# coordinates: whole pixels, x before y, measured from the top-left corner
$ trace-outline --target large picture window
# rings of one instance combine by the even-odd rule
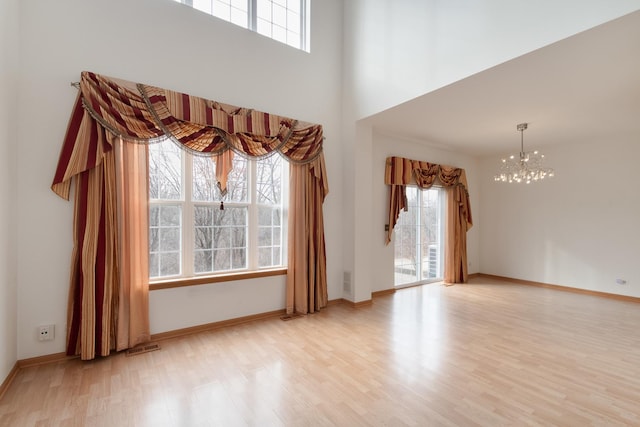
[[[287,163],[278,154],[259,160],[248,160],[238,155],[234,156],[233,167],[227,182],[227,194],[223,197],[218,188],[215,176],[215,163],[208,157],[194,156],[176,146],[173,142],[167,140],[161,143],[149,145],[149,279],[188,278],[203,275],[281,267],[286,264],[285,247],[286,235],[284,202],[287,198]]]

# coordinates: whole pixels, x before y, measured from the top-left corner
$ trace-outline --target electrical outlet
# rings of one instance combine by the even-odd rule
[[[49,341],[54,340],[55,329],[55,325],[51,324],[52,325],[43,325],[38,327],[37,330],[38,340],[41,341]]]

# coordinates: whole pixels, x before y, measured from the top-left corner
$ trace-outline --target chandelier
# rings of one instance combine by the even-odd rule
[[[528,123],[522,123],[517,125],[517,130],[521,132],[521,149],[519,156],[515,155],[511,155],[507,158],[502,158],[501,163],[500,172],[494,176],[494,180],[498,182],[519,183],[524,182],[528,184],[545,178],[554,176],[554,169],[543,167],[544,155],[537,151],[527,152],[524,151],[523,137],[524,130],[528,128]]]

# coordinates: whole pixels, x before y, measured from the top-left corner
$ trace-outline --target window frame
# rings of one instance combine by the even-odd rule
[[[181,213],[180,232],[180,273],[172,276],[149,277],[149,289],[153,290],[237,280],[287,274],[288,235],[289,167],[288,160],[275,152],[272,156],[279,156],[281,163],[281,191],[279,207],[281,212],[280,227],[280,265],[259,267],[259,244],[258,246],[259,222],[258,212],[260,207],[272,207],[277,205],[259,203],[257,195],[257,178],[258,162],[263,159],[244,158],[247,163],[247,199],[241,202],[224,201],[225,209],[236,207],[247,207],[246,258],[246,268],[203,272],[196,272],[194,267],[195,255],[195,236],[194,212],[196,206],[209,206],[220,209],[220,200],[200,201],[193,198],[193,175],[194,154],[179,148],[181,169],[181,197],[177,199],[151,199],[149,194],[149,213],[153,206],[179,206]],[[159,143],[174,144],[169,139]]]

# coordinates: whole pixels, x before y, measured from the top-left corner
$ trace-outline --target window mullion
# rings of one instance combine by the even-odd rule
[[[416,223],[416,237],[417,235],[416,244],[416,276],[417,280],[422,280],[422,241],[423,237],[422,222],[423,200],[424,190],[418,187],[417,196],[417,203],[416,216],[417,214]]]
[[[287,159],[286,161],[283,157],[283,164],[282,185],[280,205],[281,214],[280,233],[280,249],[281,253],[280,262],[281,265],[288,265],[288,232],[285,233],[285,230],[288,230],[288,221],[290,201],[290,166]]]
[[[248,230],[247,265],[250,270],[256,270],[258,266],[258,213],[256,192],[257,190],[257,161],[249,160],[249,165],[248,184],[249,188],[248,197],[249,197],[248,204]]]
[[[308,21],[308,12],[307,8],[309,1],[307,0],[300,0],[300,49],[308,52],[309,50],[307,45],[308,41],[307,31]]]
[[[257,32],[257,0],[247,0],[248,14],[248,21],[249,29],[252,31]]]
[[[183,202],[182,247],[182,277],[192,277],[194,274],[193,262],[194,256],[194,222],[193,199],[192,195],[193,187],[193,166],[192,155],[184,151],[183,172],[184,179],[183,198]]]

